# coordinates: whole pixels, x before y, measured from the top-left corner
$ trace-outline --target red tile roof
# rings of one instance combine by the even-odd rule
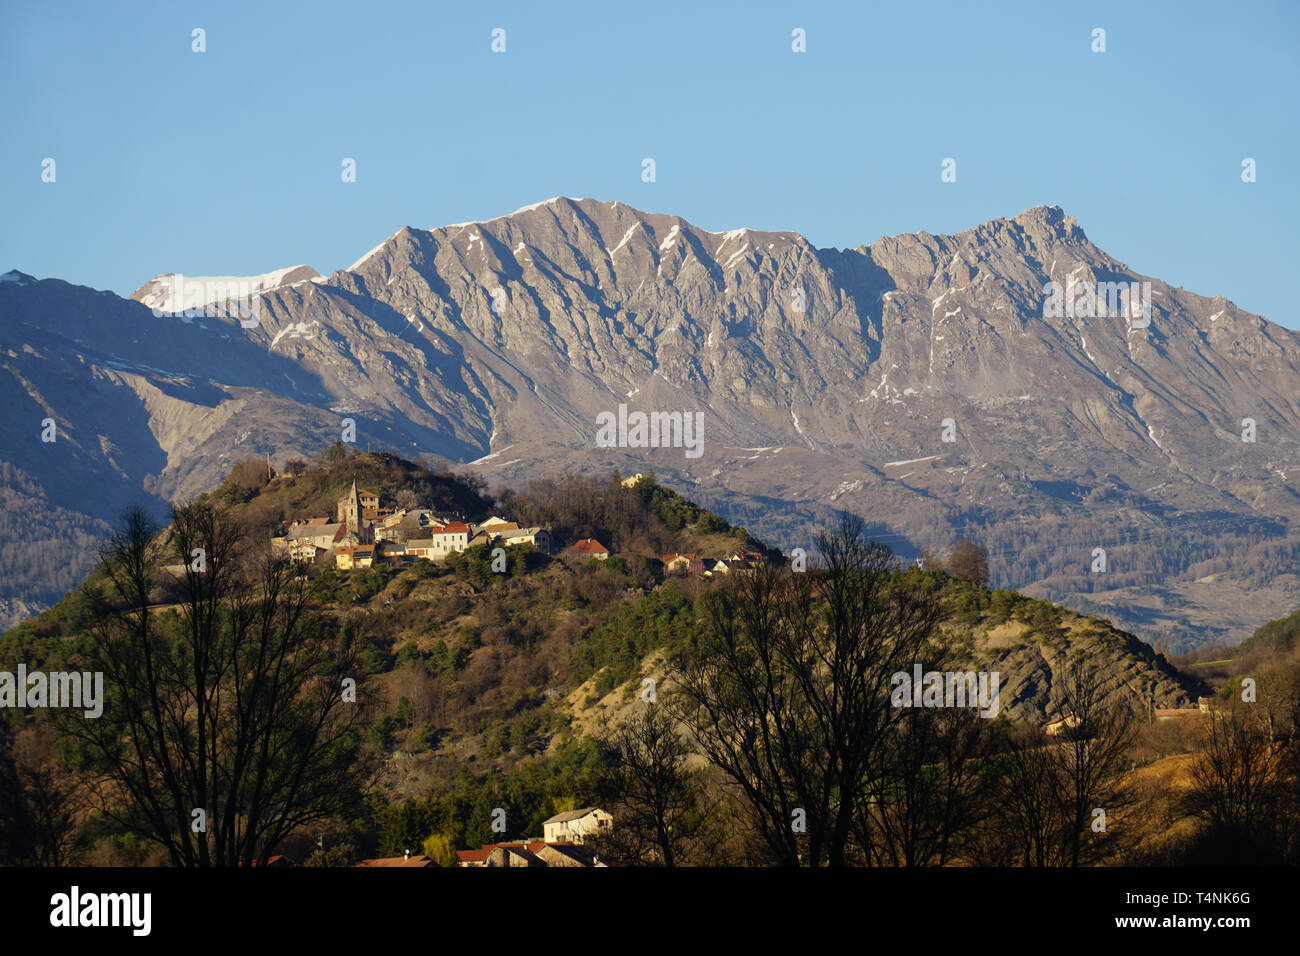
[[[601,544],[595,539],[588,538],[580,541],[573,545],[573,550],[586,554],[609,554],[608,548]]]
[[[486,844],[478,849],[456,851],[457,858],[462,863],[485,863],[492,851],[498,848],[517,851],[524,851],[535,854],[539,850],[546,846],[571,846],[571,843],[559,842],[549,844],[544,840],[536,839],[525,842],[520,841]]]
[[[356,864],[357,867],[437,867],[437,863],[427,856],[421,855],[420,856],[383,858],[364,860]]]

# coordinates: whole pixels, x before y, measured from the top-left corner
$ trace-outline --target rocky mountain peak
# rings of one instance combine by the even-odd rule
[[[1010,219],[1028,232],[1045,237],[1049,236],[1059,241],[1085,241],[1087,237],[1079,226],[1075,217],[1066,215],[1059,205],[1039,205],[1028,209]]]
[[[475,463],[495,486],[573,470],[651,470],[781,545],[805,547],[835,508],[877,517],[887,541],[906,549],[971,537],[990,547],[997,584],[1094,596],[1108,579],[1085,574],[1093,547],[1106,547],[1124,587],[1223,575],[1205,602],[1225,611],[1202,629],[1211,638],[1239,632],[1300,603],[1300,584],[1243,601],[1222,583],[1240,566],[1267,583],[1300,515],[1300,336],[1231,305],[1147,279],[1095,247],[1059,205],[1039,206],[953,234],[909,233],[846,250],[817,249],[798,233],[739,227],[713,233],[677,216],[590,198],[556,197],[492,219],[426,229],[404,226],[328,281],[301,265],[246,279],[264,279],[259,322],[149,316],[153,282],[126,302],[110,294],[10,272],[0,286],[3,344],[12,369],[3,398],[26,430],[7,443],[15,467],[60,500],[91,510],[148,489],[167,501],[208,488],[240,458],[309,456],[339,439],[341,419],[351,419],[359,445]],[[703,415],[703,451],[595,447],[594,421],[619,407]],[[1048,316],[1043,285],[1053,281],[1144,287],[1152,320],[1139,328],[1107,309]],[[1181,640],[1194,599],[1176,596],[1150,629]],[[1142,542],[1167,534],[1160,572],[1115,536]],[[30,422],[58,420],[60,443],[30,452]],[[70,476],[93,475],[92,494],[70,490]],[[1245,418],[1259,441],[1242,440]]]

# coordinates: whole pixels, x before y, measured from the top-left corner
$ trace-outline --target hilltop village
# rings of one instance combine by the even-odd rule
[[[469,524],[455,516],[438,514],[424,507],[404,508],[383,507],[379,493],[358,488],[355,479],[349,492],[336,501],[336,515],[295,519],[284,536],[270,539],[273,552],[299,562],[312,563],[333,559],[337,569],[369,568],[376,561],[397,566],[414,563],[420,557],[437,560],[475,545],[514,546],[527,544],[547,554],[553,548],[549,532],[540,528],[521,528],[514,522],[495,516],[480,523]]]
[[[349,491],[336,500],[335,515],[299,518],[292,521],[284,535],[271,538],[272,551],[276,555],[307,564],[332,564],[339,570],[367,568],[376,563],[399,567],[412,564],[421,557],[435,562],[478,545],[507,548],[526,545],[543,554],[553,554],[567,547],[543,527],[523,527],[506,517],[494,515],[480,522],[469,522],[459,515],[441,514],[424,507],[399,508],[385,504],[378,492],[358,487],[355,479]],[[710,577],[754,568],[765,559],[761,554],[736,550],[724,556],[707,558],[691,553],[674,553],[659,555],[666,572]],[[570,542],[566,549],[577,555],[603,561],[613,555],[609,548],[593,537]],[[632,487],[642,476],[624,479],[624,487]]]

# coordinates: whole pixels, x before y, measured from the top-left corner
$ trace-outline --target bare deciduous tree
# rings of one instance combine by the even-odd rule
[[[1063,692],[1062,707],[1071,718],[1058,736],[1050,736],[1036,729],[1024,728],[1006,734],[996,764],[1001,781],[992,808],[998,831],[1014,861],[1027,866],[1076,866],[1085,861],[1091,845],[1086,841],[1102,811],[1110,820],[1129,804],[1124,785],[1131,764],[1129,754],[1139,725],[1129,696],[1117,692],[1104,671],[1092,660],[1079,653],[1068,661],[1057,677]]]
[[[966,539],[962,539],[957,542],[948,558],[946,568],[950,575],[987,587],[989,580],[988,550]]]
[[[126,828],[164,847],[174,865],[248,865],[267,858],[293,830],[341,811],[355,793],[354,752],[361,705],[343,700],[343,679],[360,679],[356,645],[333,641],[311,613],[303,581],[288,563],[265,558],[259,562],[243,561],[241,527],[229,513],[207,501],[175,509],[169,544],[156,539],[155,529],[141,510],[129,512],[103,554],[109,594],[100,594],[90,667],[104,673],[106,703],[102,718],[71,715],[66,728],[85,744],[99,777],[100,809]],[[182,565],[178,611],[159,611],[149,604],[160,562],[168,551]]]
[[[650,859],[668,868],[677,865],[690,835],[685,821],[696,807],[697,788],[692,774],[684,767],[690,750],[671,717],[661,704],[650,703],[637,715],[602,738],[601,745],[607,768],[601,787],[611,800],[614,823],[609,839],[611,849],[631,861],[644,862]]]
[[[1254,705],[1236,701],[1230,708],[1213,710],[1205,724],[1205,747],[1192,764],[1193,789],[1189,799],[1189,808],[1205,825],[1202,837],[1219,862],[1280,862],[1286,848],[1289,825],[1287,810],[1293,808],[1293,794],[1287,786],[1286,751],[1272,743],[1265,714]]]
[[[1065,861],[1067,841],[1058,764],[1051,751],[1054,741],[1036,729],[1021,728],[1010,731],[1004,738],[1003,749],[994,762],[999,783],[992,802],[994,840],[991,845],[994,858],[982,862],[1040,867],[1061,865]]]
[[[1117,808],[1123,781],[1131,765],[1128,756],[1139,727],[1136,713],[1127,695],[1114,693],[1105,673],[1095,660],[1081,653],[1071,658],[1062,677],[1065,709],[1078,720],[1077,725],[1064,729],[1063,742],[1051,749],[1058,767],[1064,817],[1069,832],[1068,861],[1071,866],[1079,865],[1085,832],[1090,831],[1095,810],[1102,810],[1113,816]]]
[[[845,514],[839,527],[818,537],[821,565],[803,574],[763,568],[709,602],[707,632],[683,667],[680,713],[704,754],[732,780],[751,813],[753,825],[775,860],[784,865],[841,865],[865,859],[862,848],[853,846],[854,821],[874,774],[879,773],[883,743],[904,712],[889,705],[892,674],[910,669],[942,619],[941,600],[923,576],[896,571],[889,549],[866,541],[860,519]],[[806,833],[791,825],[802,819]]]
[[[985,811],[988,782],[983,762],[988,753],[991,736],[988,723],[975,709],[946,708],[911,708],[889,737],[881,759],[882,771],[873,778],[864,810],[866,819],[860,822],[860,840],[876,863],[897,866],[945,865],[951,858],[960,835],[979,820]]]
[[[66,771],[55,755],[51,720],[40,716],[14,734],[7,725],[0,724],[0,863],[39,866],[62,866],[70,864],[83,813],[87,806],[85,789],[79,777]]]

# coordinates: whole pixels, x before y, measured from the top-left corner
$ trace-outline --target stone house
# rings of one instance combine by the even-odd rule
[[[525,841],[485,845],[478,849],[456,851],[458,865],[465,868],[480,867],[606,867],[591,848],[571,843],[548,843],[542,840],[532,839]]]
[[[294,522],[283,538],[272,538],[271,543],[273,553],[293,557],[295,549],[303,556],[309,548],[331,551],[342,541],[347,527],[342,524],[329,522],[328,518],[311,518]],[[316,551],[311,552],[314,559]]]
[[[535,852],[536,856],[548,866],[555,867],[580,867],[587,868],[607,866],[591,848],[571,843],[547,843]]]
[[[570,842],[580,844],[588,837],[607,832],[612,826],[612,814],[595,807],[587,807],[557,814],[543,822],[544,838],[545,843],[557,843]]]

